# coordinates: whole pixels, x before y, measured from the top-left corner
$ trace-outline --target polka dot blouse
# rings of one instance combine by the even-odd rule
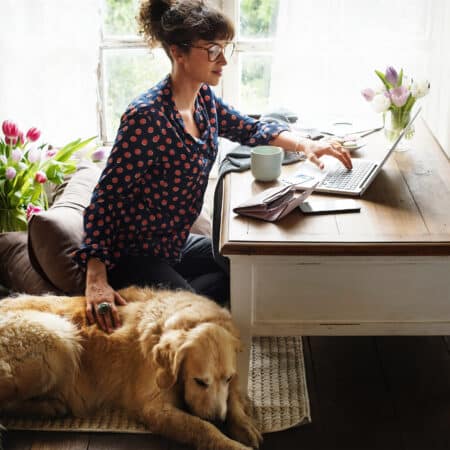
[[[206,84],[201,87],[195,102],[194,119],[201,135],[197,139],[187,132],[182,119],[173,102],[170,75],[132,102],[123,115],[118,133],[105,168],[94,190],[91,201],[84,214],[84,238],[82,246],[74,254],[75,261],[84,269],[89,258],[95,257],[103,261],[110,270],[124,255],[153,255],[173,263],[180,259],[180,251],[188,236],[192,225],[200,213],[208,180],[208,176],[217,154],[219,136],[251,146],[266,144],[287,128],[278,124],[259,122],[240,113],[224,103]]]

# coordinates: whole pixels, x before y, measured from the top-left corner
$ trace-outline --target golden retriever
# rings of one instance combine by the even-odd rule
[[[237,331],[231,321],[230,312],[205,298],[185,291],[169,291],[130,287],[119,292],[129,303],[119,308],[123,326],[109,335],[85,322],[85,297],[21,296],[0,301],[0,412],[8,414],[55,416],[67,414],[84,417],[102,408],[119,408],[143,423],[153,432],[199,449],[238,450],[259,447],[261,436],[249,414],[245,399],[239,394],[236,370],[236,354],[240,346]],[[222,422],[226,436],[212,422]]]

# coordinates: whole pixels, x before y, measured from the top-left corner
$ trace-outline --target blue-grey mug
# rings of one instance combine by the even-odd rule
[[[275,181],[281,174],[281,167],[284,153],[281,147],[266,145],[253,147],[251,150],[251,172],[256,181]]]

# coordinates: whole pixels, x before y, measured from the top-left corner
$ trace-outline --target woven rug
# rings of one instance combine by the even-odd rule
[[[310,422],[310,409],[305,375],[302,342],[301,337],[254,337],[252,344],[249,379],[249,395],[252,401],[254,415],[263,433],[275,432]],[[0,421],[6,428],[20,430],[63,431],[83,431],[137,433],[149,433],[145,426],[128,418],[125,414],[119,411],[104,411],[91,418],[83,419],[68,417],[57,419],[34,419],[1,417]]]

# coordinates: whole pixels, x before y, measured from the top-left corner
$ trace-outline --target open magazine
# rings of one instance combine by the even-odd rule
[[[318,183],[302,192],[298,192],[295,185],[281,186],[268,189],[252,197],[243,203],[233,209],[235,213],[267,221],[274,222],[284,217],[306,200],[314,190]]]

